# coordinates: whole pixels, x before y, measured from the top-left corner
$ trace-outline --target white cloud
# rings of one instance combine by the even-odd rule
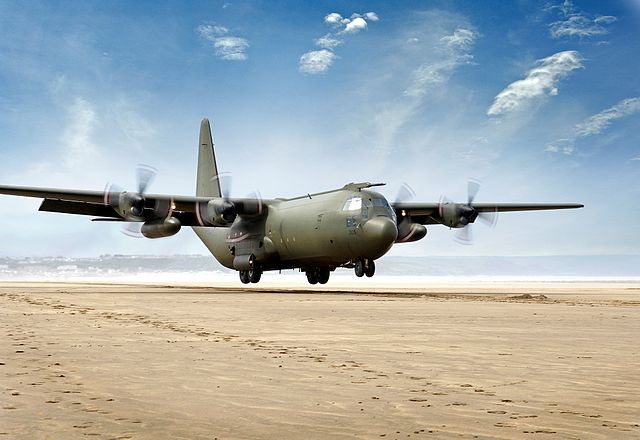
[[[233,36],[226,36],[229,32],[228,28],[222,26],[212,25],[201,25],[196,28],[196,32],[204,39],[212,43],[216,56],[224,60],[243,61],[248,58],[246,51],[249,46],[249,42],[244,38]]]
[[[602,26],[596,21],[579,14],[568,16],[567,20],[557,21],[549,25],[551,37],[558,39],[565,37],[570,37],[586,38],[608,34],[608,30]]]
[[[495,116],[511,112],[522,108],[533,100],[539,99],[545,96],[554,96],[558,94],[558,82],[576,69],[582,68],[582,58],[577,51],[563,51],[537,61],[535,67],[527,72],[526,77],[510,84],[496,96],[493,103],[486,113],[490,116]]]
[[[196,28],[196,32],[203,38],[210,41],[214,41],[215,37],[227,34],[228,33],[228,29],[222,26],[212,25],[201,25]]]
[[[592,19],[589,15],[577,10],[571,1],[568,0],[559,5],[552,6],[546,9],[551,10],[558,9],[561,13],[562,19],[549,24],[549,30],[551,37],[556,39],[565,38],[589,38],[607,34],[610,31],[603,25],[608,25],[616,21],[616,17],[608,15],[599,15]]]
[[[304,54],[300,57],[299,64],[299,69],[301,73],[309,74],[312,75],[324,73],[330,68],[337,56],[331,51],[326,49],[315,51],[311,51]]]
[[[569,155],[574,153],[576,149],[575,144],[578,139],[600,134],[610,126],[613,121],[635,114],[640,112],[640,97],[626,98],[613,106],[594,115],[575,125],[573,129],[573,137],[566,139],[561,139],[547,145],[545,151],[556,153],[561,153]]]
[[[374,12],[368,12],[364,14],[364,18],[369,21],[375,22],[379,21],[379,19],[378,15]]]
[[[575,126],[575,132],[578,137],[582,137],[594,135],[601,133],[604,130],[615,120],[640,112],[640,97],[635,97],[622,100],[612,107],[604,110],[580,123]]]
[[[327,34],[315,40],[315,44],[320,47],[326,49],[332,49],[344,43],[341,39],[336,38],[331,34]]]
[[[594,19],[594,21],[595,23],[600,24],[609,24],[614,22],[618,20],[617,19],[615,16],[599,16]]]
[[[326,24],[333,25],[339,25],[341,24],[343,19],[341,15],[337,13],[329,13],[329,14],[325,16],[324,20]]]
[[[640,161],[640,154],[637,155],[631,158],[632,161]]]
[[[574,153],[575,149],[574,143],[572,139],[561,139],[547,145],[545,149],[546,152],[555,153],[559,153],[567,155],[570,155]]]
[[[347,23],[342,33],[354,34],[367,29],[367,24],[366,20],[360,17],[357,17]]]
[[[424,64],[414,71],[412,84],[404,91],[404,95],[416,97],[425,95],[428,91],[437,86],[446,82],[449,78],[455,68],[461,64],[454,59],[450,59],[439,62]]]
[[[463,28],[457,28],[453,34],[440,38],[446,49],[445,56],[442,60],[423,64],[414,71],[412,84],[404,91],[404,95],[416,97],[424,95],[434,87],[444,83],[450,78],[456,68],[462,65],[470,63],[473,58],[470,52],[478,36],[476,32]]]
[[[328,33],[314,41],[315,45],[321,48],[321,50],[305,52],[300,58],[299,63],[299,72],[307,74],[317,74],[327,72],[336,58],[340,58],[334,52],[335,48],[345,43],[343,37],[347,35],[353,35],[367,29],[368,25],[368,21],[374,22],[379,20],[378,15],[374,12],[368,12],[364,14],[353,13],[350,18],[345,18],[339,13],[333,12],[328,14],[324,18],[324,22],[333,28],[333,31]]]
[[[246,51],[249,46],[249,44],[246,39],[238,37],[221,37],[216,39],[213,43],[216,55],[221,58],[227,60],[238,60],[242,61],[247,59]]]
[[[465,50],[469,50],[475,42],[477,38],[477,34],[471,30],[462,28],[457,28],[453,34],[441,38],[441,41],[451,48]]]

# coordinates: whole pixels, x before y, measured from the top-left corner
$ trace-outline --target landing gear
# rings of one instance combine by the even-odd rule
[[[305,270],[308,282],[313,285],[318,284],[326,284],[330,277],[330,267],[312,267],[314,268],[309,268]]]
[[[364,272],[367,277],[372,277],[375,273],[375,265],[374,260],[370,259],[366,259],[368,260],[365,260],[365,268]]]
[[[327,267],[322,267],[318,269],[318,274],[317,276],[319,285],[320,284],[326,284],[328,281],[330,277],[330,269]]]
[[[374,260],[370,259],[358,258],[355,263],[354,267],[355,275],[358,277],[362,277],[365,275],[368,277],[372,277],[375,273],[375,265]]]
[[[317,284],[318,282],[318,276],[317,272],[315,268],[311,268],[307,270],[306,269],[306,274],[308,282],[313,285]]]
[[[253,268],[247,270],[243,270],[239,271],[239,275],[240,279],[243,284],[256,283],[260,281],[262,273],[262,269],[258,263],[255,263]]]
[[[253,268],[248,271],[251,283],[257,283],[260,281],[262,273],[262,269],[259,264],[256,263]]]

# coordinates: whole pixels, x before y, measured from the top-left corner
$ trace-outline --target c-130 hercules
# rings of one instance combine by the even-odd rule
[[[388,252],[393,244],[417,241],[427,236],[427,224],[441,224],[451,228],[461,228],[460,240],[469,241],[469,225],[480,219],[491,223],[498,212],[582,208],[582,204],[473,204],[479,185],[470,181],[468,203],[455,203],[445,200],[435,203],[390,202],[370,188],[384,184],[350,183],[339,189],[287,199],[229,198],[227,194],[222,194],[209,122],[204,118],[200,130],[196,196],[152,195],[144,192],[153,174],[149,168],[139,168],[139,187],[137,192],[122,191],[109,187],[103,191],[68,190],[9,186],[0,186],[0,194],[44,198],[39,211],[93,216],[96,221],[136,222],[142,225],[140,231],[147,239],[173,236],[184,226],[190,226],[218,261],[225,267],[239,271],[240,280],[245,284],[259,282],[263,271],[293,269],[304,271],[310,284],[326,284],[335,268],[353,268],[357,277],[375,275],[375,261]]]

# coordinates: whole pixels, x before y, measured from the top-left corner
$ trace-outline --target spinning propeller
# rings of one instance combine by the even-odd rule
[[[471,225],[477,218],[490,227],[496,226],[497,218],[497,211],[480,211],[472,205],[480,189],[480,182],[471,179],[468,183],[468,192],[466,204],[452,202],[445,197],[441,197],[438,207],[438,212],[444,224],[452,228],[460,228],[453,239],[459,243],[468,245],[473,243],[473,235]]]
[[[160,219],[169,217],[172,211],[171,201],[155,201],[151,207],[148,203],[145,195],[150,184],[154,179],[157,173],[157,169],[148,165],[143,164],[139,164],[136,168],[137,192],[131,192],[123,191],[118,185],[112,184],[108,184],[105,190],[104,199],[105,203],[111,206],[127,222],[122,229],[122,233],[126,235],[138,238],[144,236],[141,232],[142,223],[149,220]]]
[[[403,211],[401,217],[397,221],[398,239],[401,240],[407,237],[411,234],[412,224],[410,216]],[[415,197],[415,191],[404,181],[402,185],[396,195],[394,204],[405,202],[409,201]]]

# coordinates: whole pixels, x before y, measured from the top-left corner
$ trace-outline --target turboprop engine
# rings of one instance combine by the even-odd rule
[[[116,185],[108,185],[104,193],[104,203],[111,206],[127,223],[123,230],[126,235],[137,237],[141,235],[147,238],[159,238],[175,235],[181,228],[181,222],[172,215],[175,208],[173,200],[151,198],[147,199],[145,195],[147,187],[156,174],[155,168],[140,164],[137,168],[138,192],[121,191]]]
[[[206,202],[199,203],[197,207],[197,214],[200,218],[203,224],[218,226],[229,226],[234,222],[237,216],[248,218],[253,218],[258,217],[264,213],[264,206],[261,199],[258,197],[256,198],[236,199],[216,198]]]
[[[472,206],[459,203],[442,202],[439,207],[439,212],[442,219],[442,223],[447,226],[453,228],[461,228],[466,226],[474,221],[478,214],[473,208]]]
[[[438,212],[441,219],[441,223],[452,228],[460,228],[455,238],[459,243],[466,244],[471,244],[473,240],[473,236],[471,230],[471,224],[479,219],[489,226],[494,226],[497,219],[497,211],[493,211],[480,208],[474,204],[474,200],[480,188],[479,182],[472,180],[468,182],[468,188],[467,203],[455,203],[450,201],[443,197],[438,206]]]
[[[227,199],[217,198],[216,199],[209,201],[206,206],[204,216],[207,223],[217,226],[226,226],[233,223],[237,215],[235,205]]]

